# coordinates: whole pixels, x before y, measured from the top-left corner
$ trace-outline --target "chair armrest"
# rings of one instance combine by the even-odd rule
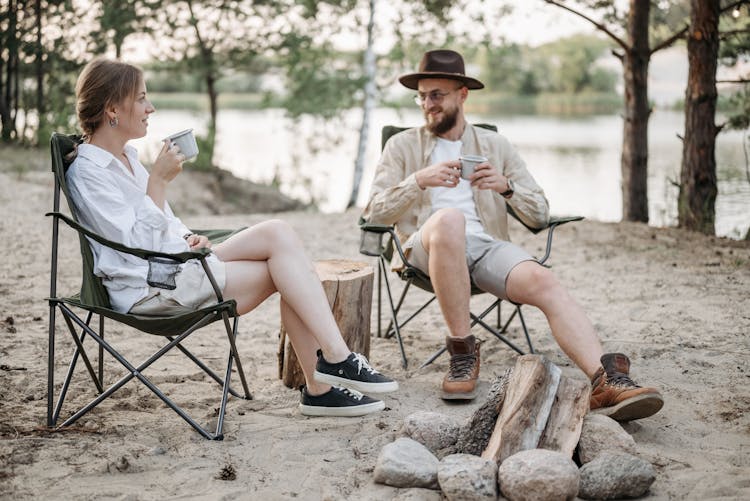
[[[570,222],[580,221],[586,219],[582,216],[551,216],[549,222],[549,226],[554,226],[552,225],[558,226]]]
[[[224,241],[235,234],[238,233],[247,228],[248,227],[242,227],[237,229],[190,229],[191,232],[198,235],[206,236],[212,244],[216,244],[220,243]]]
[[[555,227],[569,222],[580,221],[585,218],[582,216],[550,216],[548,223],[544,226],[536,228],[528,225],[523,221],[510,205],[506,203],[507,213],[515,219],[532,233],[537,234],[546,229]]]
[[[152,257],[160,257],[169,259],[183,263],[192,259],[198,259],[203,260],[207,255],[211,253],[211,249],[203,248],[192,251],[188,251],[174,254],[128,247],[120,243],[109,240],[94,232],[86,228],[63,213],[57,212],[50,212],[44,215],[59,219],[78,232],[107,247],[147,260]]]
[[[368,223],[360,218],[359,226],[363,233],[363,237],[359,252],[363,254],[373,256],[382,256],[389,261],[392,256],[392,249],[395,248],[404,264],[411,267],[411,265],[405,255],[399,239],[396,233],[393,225],[389,225]],[[378,234],[378,249],[376,252],[367,249],[364,237],[366,233]],[[391,237],[388,245],[384,247],[381,242],[382,235],[387,233]]]
[[[390,233],[394,229],[393,225],[376,224],[368,223],[361,223],[359,228],[363,231],[378,233]]]

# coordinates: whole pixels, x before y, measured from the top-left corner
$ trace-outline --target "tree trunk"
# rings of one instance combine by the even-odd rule
[[[715,140],[719,129],[714,123],[717,99],[716,76],[719,41],[718,25],[719,21],[719,2],[712,0],[691,0],[690,28],[687,45],[689,64],[689,71],[685,99],[685,128],[678,208],[678,223],[680,227],[708,234],[714,235],[715,202],[717,194],[715,148]]]
[[[648,36],[650,5],[648,1],[631,0],[627,26],[628,38],[628,47],[623,56],[625,104],[624,111],[623,145],[621,158],[623,219],[629,221],[648,222],[648,211],[647,175],[648,163],[648,125],[650,110],[648,99],[648,69],[650,58],[650,52]]]
[[[369,18],[367,28],[367,45],[364,57],[364,66],[366,78],[365,91],[365,96],[363,106],[363,116],[360,131],[357,155],[355,163],[353,184],[347,208],[355,206],[358,197],[360,185],[364,169],[364,165],[370,125],[370,117],[372,109],[374,106],[376,90],[375,77],[376,67],[375,69],[374,39],[373,35],[376,0],[369,0]]]
[[[213,157],[217,127],[218,101],[218,93],[215,86],[216,78],[215,74],[213,72],[213,60],[210,54],[204,59],[208,59],[206,70],[206,78],[207,90],[209,101],[210,119],[208,129],[208,152],[207,150],[209,165],[213,167]]]
[[[45,75],[43,58],[44,52],[42,41],[42,13],[41,0],[35,0],[34,7],[35,12],[36,44],[36,58],[35,62],[36,78],[36,103],[38,118],[37,132],[46,130],[46,109],[44,93],[44,77]],[[37,143],[40,143],[42,138],[37,136]]]
[[[218,94],[215,86],[216,78],[215,62],[212,48],[211,48],[202,35],[198,24],[198,20],[194,12],[192,1],[188,0],[186,3],[190,14],[190,22],[194,29],[203,65],[202,70],[207,87],[207,91],[209,99],[209,103],[210,119],[208,129],[208,151],[204,151],[208,158],[209,165],[213,166],[213,154],[215,142],[218,107],[217,103],[218,99]]]
[[[10,142],[14,134],[15,126],[13,115],[14,104],[12,100],[13,96],[13,83],[16,81],[15,72],[18,68],[14,66],[14,58],[17,58],[18,51],[17,32],[17,9],[16,4],[13,0],[9,0],[8,4],[8,27],[6,35],[7,39],[7,59],[4,66],[4,78],[0,76],[0,83],[5,84],[0,86],[0,118],[1,124],[0,137],[3,142]]]

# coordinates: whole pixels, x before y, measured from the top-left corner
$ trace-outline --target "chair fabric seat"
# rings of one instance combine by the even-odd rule
[[[236,302],[232,300],[228,300],[196,310],[173,316],[147,316],[121,313],[106,307],[86,305],[80,301],[80,293],[69,297],[47,298],[50,302],[61,302],[105,317],[134,328],[146,333],[158,336],[174,336],[178,335],[207,315],[213,316],[209,323],[222,319],[222,313],[226,312],[231,317],[237,317]]]

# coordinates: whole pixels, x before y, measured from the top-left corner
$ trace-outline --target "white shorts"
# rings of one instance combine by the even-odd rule
[[[217,303],[217,295],[200,262],[195,259],[187,262],[175,277],[176,288],[172,290],[150,286],[148,293],[144,298],[134,304],[129,313],[141,315],[160,316],[185,313]],[[209,266],[220,290],[224,290],[226,283],[226,272],[225,263],[212,256],[206,259]]]

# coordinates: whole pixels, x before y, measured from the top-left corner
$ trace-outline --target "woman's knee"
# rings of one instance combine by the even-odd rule
[[[301,245],[301,240],[295,231],[286,221],[279,219],[271,219],[258,224],[257,228],[261,230],[262,236],[267,242],[276,245]]]

